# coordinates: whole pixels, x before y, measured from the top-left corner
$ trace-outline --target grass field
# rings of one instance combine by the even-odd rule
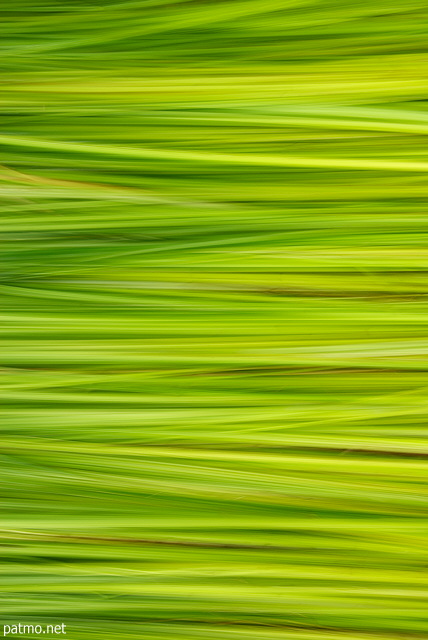
[[[426,424],[428,412],[427,107],[427,1],[380,0],[345,3],[335,0],[160,0],[100,1],[6,0],[2,6],[0,215],[2,232],[2,446],[1,589],[5,624],[67,624],[69,640],[397,640],[426,638]]]

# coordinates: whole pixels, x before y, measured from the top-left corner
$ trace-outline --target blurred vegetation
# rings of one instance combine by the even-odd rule
[[[426,66],[428,4],[421,0],[363,0],[348,4],[334,0],[131,0],[126,2],[37,0],[6,0],[2,6],[0,211],[2,232],[2,508],[1,541],[3,610],[5,623],[66,623],[72,639],[219,640],[392,640],[427,637],[424,496],[428,375],[426,326],[428,309],[427,216],[428,124]]]

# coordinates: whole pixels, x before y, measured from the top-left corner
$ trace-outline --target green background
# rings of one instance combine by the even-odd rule
[[[335,0],[135,0],[121,3],[37,0],[8,0],[2,5],[0,214],[2,233],[2,482],[1,554],[4,624],[67,624],[69,639],[220,640],[388,640],[426,637],[426,549],[424,434],[428,411],[427,262],[427,3],[419,0],[382,0],[345,3]]]

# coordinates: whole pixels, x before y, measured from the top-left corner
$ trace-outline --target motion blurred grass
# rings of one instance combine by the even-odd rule
[[[336,0],[133,0],[126,2],[6,0],[2,7],[2,111],[0,187],[2,232],[2,515],[3,606],[5,623],[66,623],[72,639],[219,640],[386,640],[427,637],[424,496],[428,374],[426,329],[428,305],[427,236],[427,2],[419,0],[366,0],[345,4]]]

